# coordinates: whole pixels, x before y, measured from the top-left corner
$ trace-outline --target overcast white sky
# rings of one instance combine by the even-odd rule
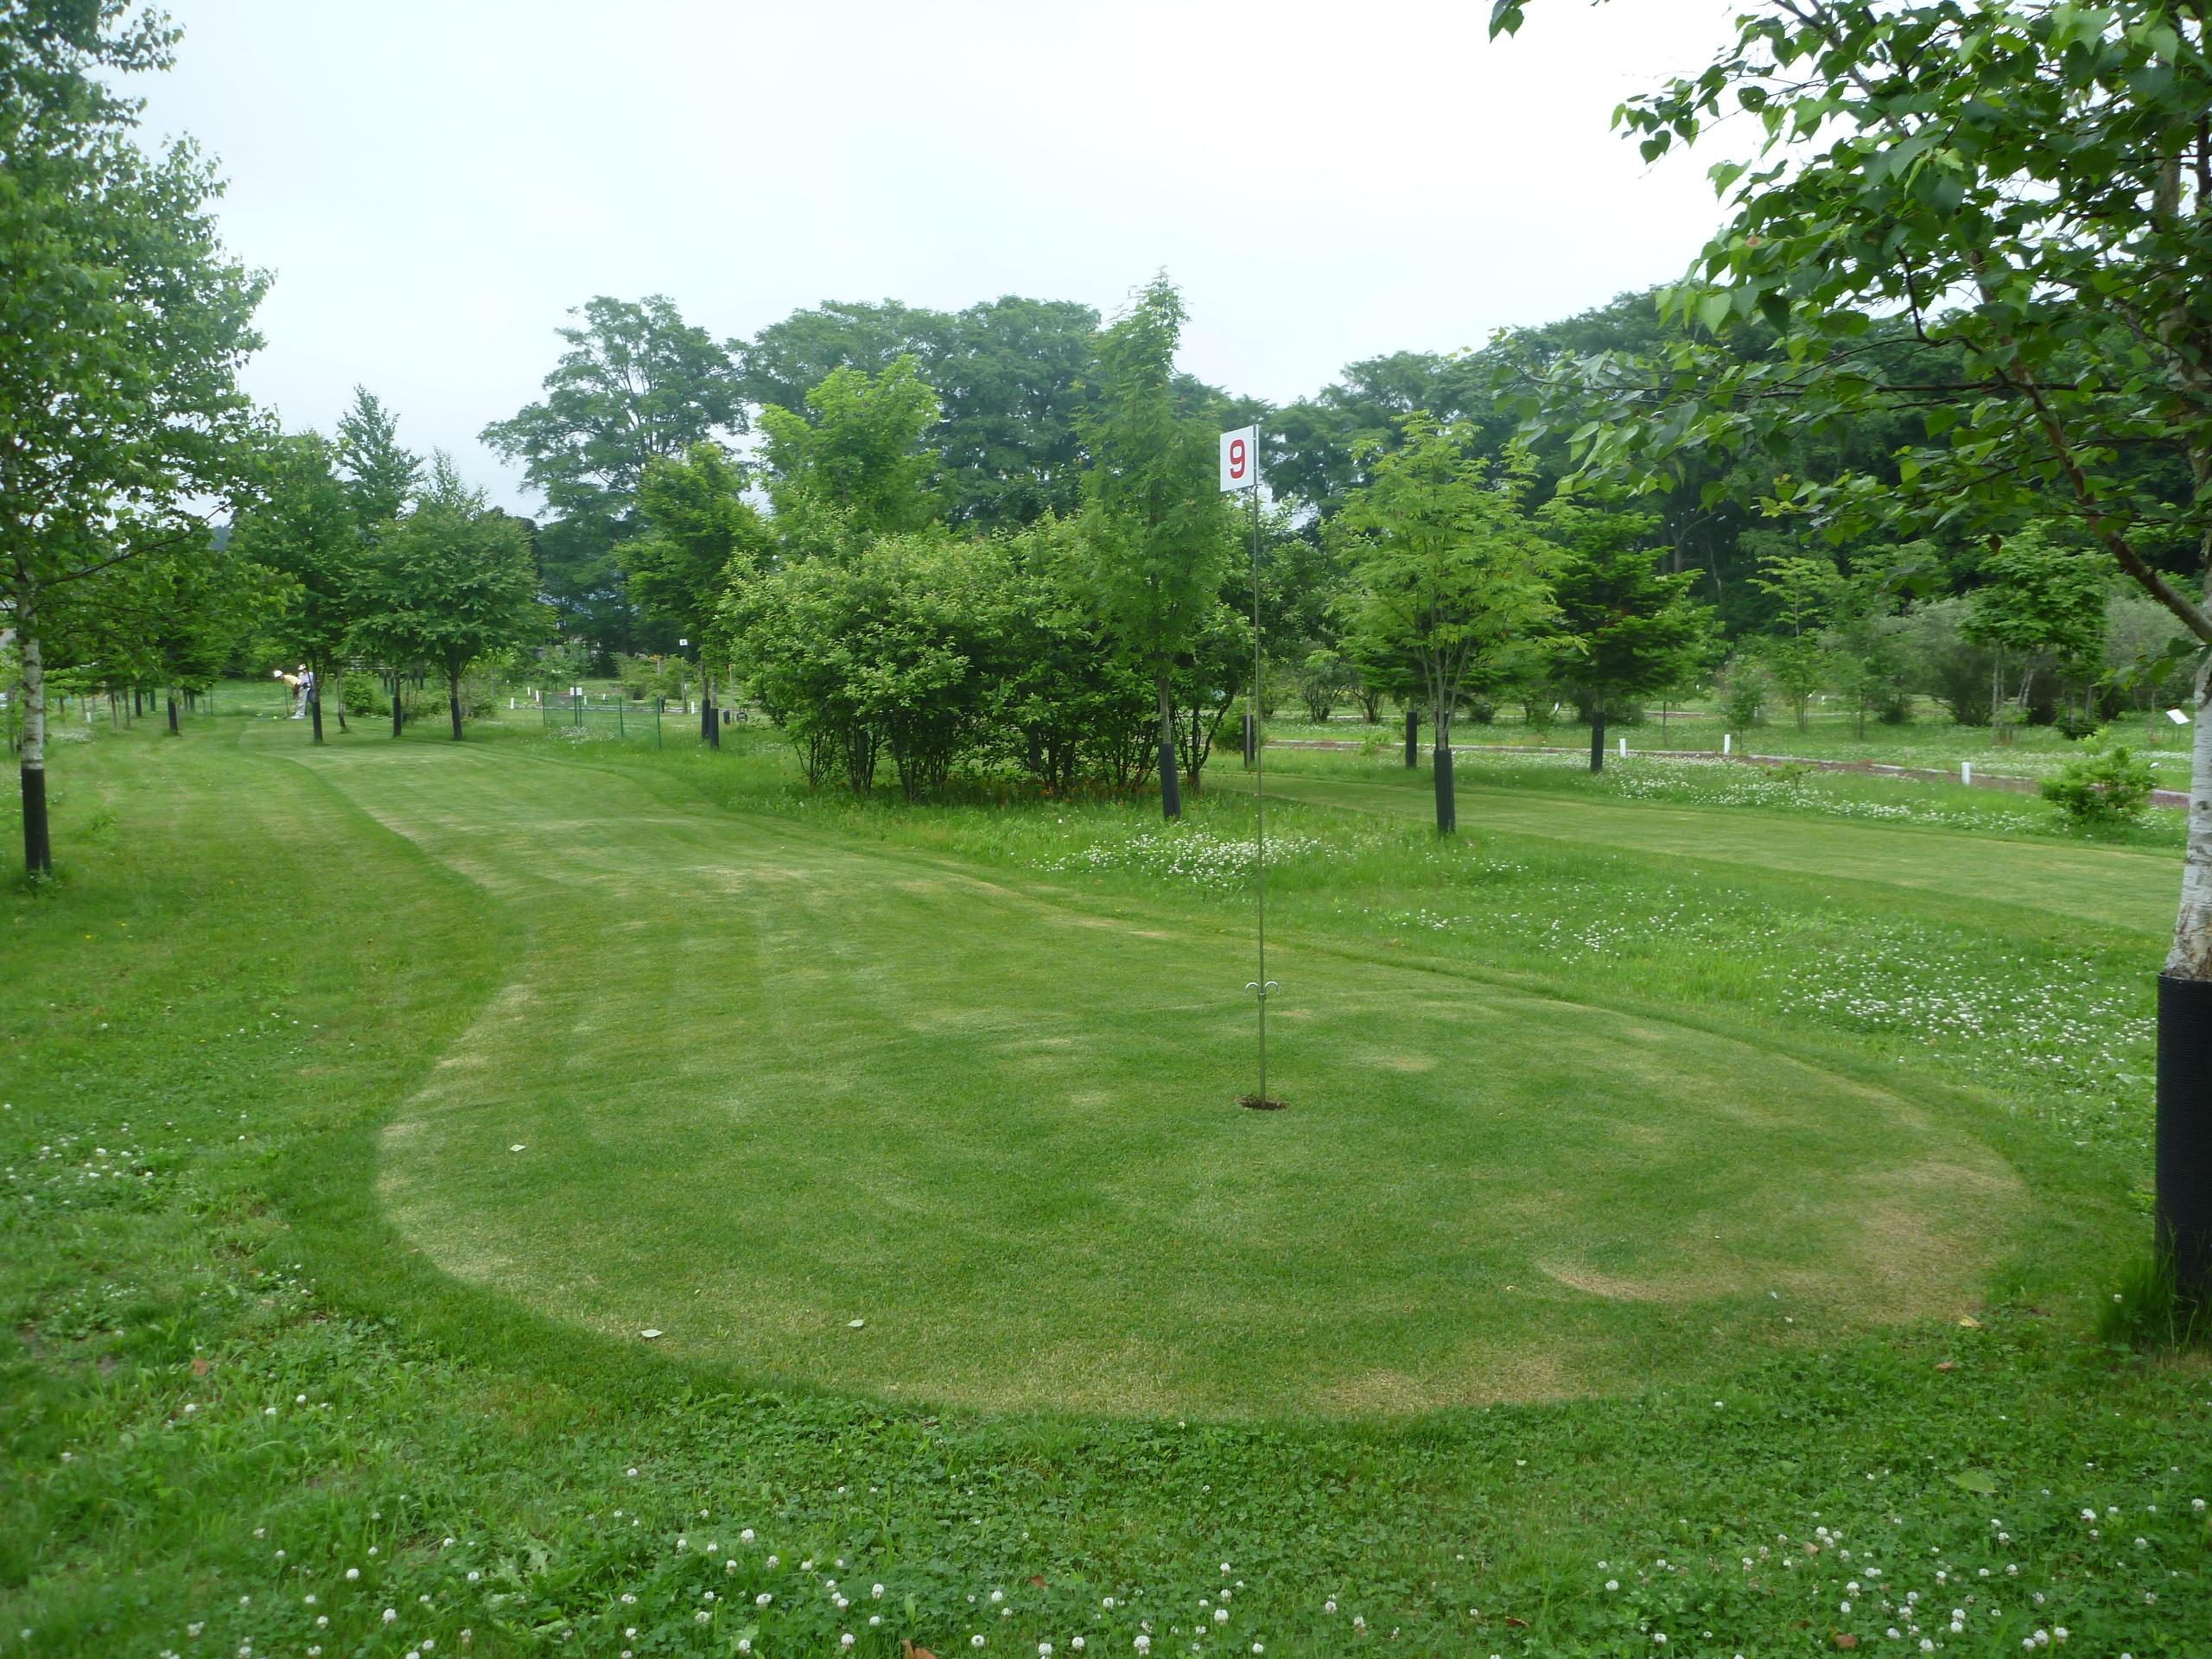
[[[399,410],[407,442],[446,447],[499,500],[534,511],[515,474],[476,442],[476,432],[535,397],[566,309],[593,295],[665,294],[718,337],[748,335],[801,305],[888,297],[949,309],[1007,293],[1084,301],[1109,314],[1158,267],[1182,284],[1192,315],[1183,365],[1228,388],[1284,402],[1322,385],[1346,362],[1396,349],[1478,346],[1496,327],[1550,321],[1680,272],[1717,219],[1702,154],[1647,167],[1608,124],[1621,96],[1701,66],[1724,36],[1733,0],[1541,0],[1519,39],[1487,42],[1488,0],[1247,4],[876,0],[169,0],[186,33],[177,70],[147,85],[150,135],[190,132],[220,159],[231,184],[221,213],[234,252],[276,273],[248,385],[291,426],[330,427],[358,379]]]

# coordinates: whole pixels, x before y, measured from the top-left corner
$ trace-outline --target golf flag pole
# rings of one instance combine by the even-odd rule
[[[1278,986],[1267,975],[1265,918],[1264,743],[1260,729],[1262,654],[1260,565],[1260,503],[1257,459],[1259,429],[1256,424],[1223,433],[1220,439],[1220,488],[1224,493],[1249,493],[1250,505],[1250,549],[1252,587],[1253,668],[1249,705],[1252,721],[1255,813],[1255,861],[1258,978],[1246,988],[1256,996],[1258,1031],[1258,1093],[1251,1103],[1264,1110],[1270,1103],[1267,1088],[1266,1020],[1268,997]]]

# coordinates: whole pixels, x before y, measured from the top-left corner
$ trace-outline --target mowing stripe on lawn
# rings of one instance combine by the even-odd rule
[[[1153,924],[1101,914],[1055,880],[984,874],[779,820],[687,804],[620,772],[489,747],[362,744],[296,755],[364,810],[491,895],[519,938],[509,982],[385,1135],[380,1190],[397,1224],[443,1270],[576,1325],[763,1374],[907,1398],[1085,1411],[1356,1415],[1610,1389],[1711,1368],[1716,1345],[1746,1352],[1973,1305],[1980,1271],[2036,1213],[2008,1166],[1949,1113],[1755,1045],[1656,1016],[1625,1019],[1525,991],[1362,961],[1284,939],[1287,1114],[1241,1113],[1249,1023],[1215,914]]]

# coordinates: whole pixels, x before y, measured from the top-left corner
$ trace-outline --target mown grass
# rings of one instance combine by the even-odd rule
[[[1309,806],[1281,826],[1312,839],[1276,881],[1294,994],[1311,960],[1389,995],[1410,978],[1575,1006],[1795,1056],[1847,1081],[1915,1072],[1905,1097],[1998,1150],[2019,1179],[2024,1238],[1983,1276],[1976,1309],[1796,1344],[1694,1315],[1713,1355],[1695,1382],[1360,1422],[930,1408],[854,1386],[766,1389],[750,1367],[616,1335],[446,1274],[379,1201],[380,1145],[456,1075],[560,1067],[592,1028],[591,961],[647,976],[652,1020],[620,1070],[586,1074],[572,1113],[603,1086],[682,1096],[686,1077],[654,1072],[653,1032],[724,1026],[749,983],[682,911],[629,944],[569,920],[650,877],[699,892],[780,840],[842,881],[857,859],[890,873],[837,897],[896,918],[895,882],[982,882],[1121,923],[1167,919],[1235,954],[1244,901],[1222,856],[1160,845],[1141,808],[905,811],[793,800],[769,756],[570,753],[537,739],[492,753],[359,737],[303,766],[232,734],[130,739],[70,749],[59,789],[65,882],[9,901],[4,1284],[15,1331],[0,1424],[12,1473],[0,1522],[0,1641],[29,1652],[346,1652],[801,1653],[957,1648],[1115,1651],[1338,1653],[1369,1641],[1412,1653],[1590,1654],[1834,1651],[1834,1637],[1994,1654],[2064,1626],[2083,1652],[2189,1653],[2210,1622],[2212,1374],[2107,1348],[2094,1326],[2137,1242],[2142,1090],[2113,1087],[2109,1123],[1993,1051],[2127,1042],[2132,1005],[2066,1001],[2069,984],[2121,996],[2156,935],[2124,919],[2084,923],[2062,869],[2040,904],[1991,905],[1942,889],[1994,842],[1847,823],[1892,843],[1895,881],[1850,885],[1759,865],[1688,884],[1669,850],[1482,828],[1447,851],[1384,814]],[[630,817],[639,844],[533,875],[531,837],[461,809],[470,775],[531,773],[572,818]],[[468,1044],[522,963],[553,946],[578,951],[573,1014],[473,1068]],[[1856,940],[1875,991],[1963,991],[1966,1013],[2020,1024],[1921,1042],[1912,1011],[1791,1002],[1860,982],[1821,971]],[[677,1185],[701,1148],[645,1121],[601,1137],[609,1160],[649,1153]],[[759,1047],[682,1039],[675,1055],[726,1073],[777,1063]],[[1233,842],[1243,804],[1220,790],[1189,830]],[[803,995],[786,1007],[785,1041],[836,1045]],[[693,868],[674,871],[648,819],[699,840]],[[917,912],[921,954],[963,919],[953,907]],[[732,1211],[781,1196],[734,1182],[703,1196]],[[1987,995],[1948,982],[1944,964],[1981,969]],[[870,963],[824,949],[842,976],[865,985]],[[650,1230],[615,1212],[579,1232]]]
[[[2005,743],[1995,742],[1989,726],[1961,726],[1949,720],[1939,706],[1924,698],[1916,702],[1913,719],[1891,726],[1870,716],[1861,731],[1855,715],[1837,708],[1815,709],[1802,730],[1787,709],[1773,710],[1749,730],[1733,734],[1738,752],[1823,760],[1859,761],[1955,772],[1962,760],[1987,774],[2040,778],[2051,773],[2091,743],[2107,741],[2126,745],[2151,760],[2163,786],[2175,786],[2188,775],[2190,752],[2187,729],[2173,726],[2161,709],[2147,718],[2139,711],[2113,720],[2094,739],[2071,740],[2053,726],[2008,726]],[[1729,726],[1716,704],[1700,703],[1671,709],[1663,724],[1656,706],[1637,723],[1608,725],[1608,753],[1624,736],[1632,752],[1662,750],[1719,751]],[[1532,728],[1514,710],[1501,711],[1491,724],[1463,719],[1453,728],[1455,749],[1550,747],[1586,755],[1590,728],[1568,718]],[[1402,743],[1403,713],[1388,710],[1382,721],[1373,726],[1341,710],[1325,725],[1317,725],[1293,705],[1279,710],[1268,730],[1279,740],[1322,740],[1395,746]]]

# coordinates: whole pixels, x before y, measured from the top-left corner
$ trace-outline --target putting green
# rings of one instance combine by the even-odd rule
[[[1066,888],[690,804],[620,772],[507,747],[359,743],[299,757],[333,787],[507,906],[522,931],[511,981],[385,1135],[378,1190],[403,1233],[443,1270],[608,1338],[837,1388],[997,1408],[1353,1415],[1600,1390],[1707,1370],[1732,1350],[1970,1306],[1983,1268],[2031,1210],[2010,1167],[1943,1111],[1758,1046],[1417,969],[1374,965],[1284,940],[1273,1083],[1293,1109],[1263,1115],[1230,1103],[1251,1081],[1245,941],[1211,911],[1122,912]]]

